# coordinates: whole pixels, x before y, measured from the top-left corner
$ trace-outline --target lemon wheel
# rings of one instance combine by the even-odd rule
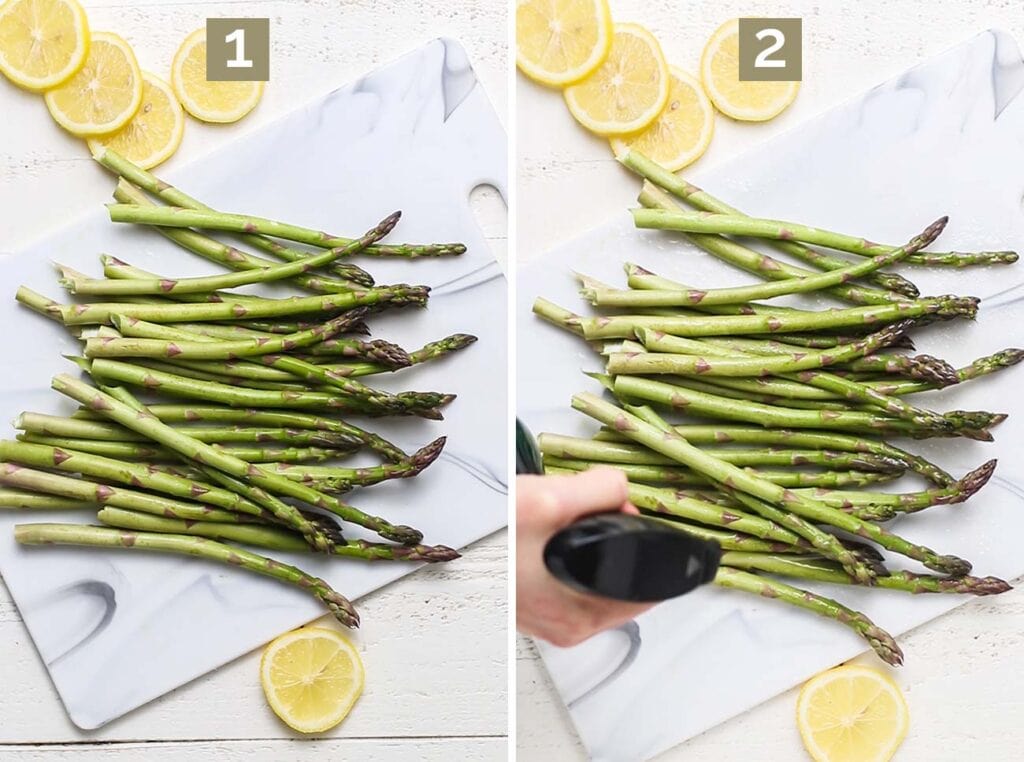
[[[519,69],[532,79],[548,86],[561,87],[582,80],[594,71],[606,58],[612,42],[612,20],[607,0],[526,0],[516,5],[516,58]]]
[[[90,51],[81,69],[62,85],[46,92],[44,97],[48,109],[57,123],[73,134],[84,137],[108,134],[122,128],[138,111],[142,97],[142,75],[130,45],[118,35],[107,32],[92,33]]]
[[[83,65],[89,52],[90,42],[89,28],[85,12],[76,0],[9,0],[0,4],[0,71],[18,86],[31,91],[42,91],[58,86],[72,77]]]
[[[334,630],[316,627],[306,627],[282,635],[270,643],[264,651],[260,669],[262,686],[269,704],[274,712],[293,729],[306,733],[323,732],[340,723],[348,714],[363,690],[364,670],[358,653],[349,640]]]
[[[88,145],[93,154],[97,154],[109,147],[143,169],[150,169],[167,160],[177,149],[183,137],[185,120],[183,110],[169,84],[152,74],[143,71],[143,90],[141,106],[135,116],[119,131],[110,135],[89,139]]]
[[[714,109],[697,78],[675,67],[670,67],[670,81],[668,102],[665,108],[650,126],[640,133],[619,138],[612,138],[610,142],[615,155],[619,155],[628,150],[636,150],[671,171],[677,171],[693,163],[706,151],[712,139],[714,128]]]
[[[799,82],[739,81],[739,28],[738,19],[731,19],[716,30],[706,45],[701,58],[701,76],[704,88],[717,109],[733,119],[744,121],[766,121],[776,116],[793,102],[799,89]]]
[[[206,76],[206,29],[201,28],[189,35],[178,49],[172,62],[171,83],[177,98],[188,113],[201,121],[213,123],[232,123],[239,120],[255,108],[261,99],[265,82],[236,81],[207,81]]]
[[[909,714],[905,700],[898,686],[884,672],[857,665],[846,665],[819,674],[804,685],[797,700],[797,723],[804,745],[815,762],[888,762],[905,737],[909,726]]]
[[[605,61],[588,78],[564,90],[566,102],[573,116],[586,128],[597,134],[609,136],[634,133],[644,129],[656,119],[666,104],[669,94],[669,71],[659,44],[652,34],[641,26],[633,24],[619,24],[614,27],[611,48]]]

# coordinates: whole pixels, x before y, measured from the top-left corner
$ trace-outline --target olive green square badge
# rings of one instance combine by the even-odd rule
[[[738,33],[739,63],[739,81],[802,81],[802,18],[740,18]]]
[[[206,57],[206,80],[211,81],[268,81],[270,65],[269,18],[208,18],[206,29],[207,48]]]

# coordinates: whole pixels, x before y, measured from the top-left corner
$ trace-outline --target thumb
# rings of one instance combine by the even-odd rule
[[[600,513],[623,509],[628,499],[628,488],[626,475],[620,470],[609,467],[601,467],[592,469],[570,476],[559,476],[545,477],[543,486],[546,498],[554,509],[554,519],[559,528],[569,525],[579,518],[589,514]]]

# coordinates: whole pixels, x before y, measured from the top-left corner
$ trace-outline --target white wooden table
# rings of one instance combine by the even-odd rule
[[[760,125],[741,125],[719,117],[712,146],[701,162],[712,164],[745,150],[987,28],[1000,26],[1024,45],[1024,15],[1018,2],[976,0],[936,3],[925,0],[861,0],[857,3],[732,0],[701,4],[678,0],[610,0],[615,20],[642,22],[658,36],[669,62],[697,73],[703,42],[721,22],[735,16],[802,16],[805,80],[794,106],[774,121]],[[993,598],[977,599],[901,638],[905,652],[914,656],[895,675],[907,696],[911,712],[911,731],[897,758],[904,760],[944,760],[971,757],[981,760],[1021,759],[1019,718],[1024,716],[1024,591],[1018,590]],[[637,185],[614,161],[606,142],[586,134],[571,118],[559,95],[516,77],[518,162],[517,261],[527,262],[557,244],[605,221],[610,215],[635,204]],[[794,721],[795,691],[791,691],[664,754],[662,760],[769,761],[805,760]],[[530,641],[519,636],[517,654],[516,743],[520,762],[585,759],[585,753]]]
[[[188,759],[247,760],[347,759],[504,760],[507,743],[507,637],[506,540],[504,532],[473,545],[458,562],[446,568],[426,568],[360,601],[364,624],[357,637],[367,669],[366,693],[345,723],[311,748],[280,723],[267,707],[258,682],[258,652],[250,654],[93,733],[81,733],[68,720],[5,587],[0,582],[0,759],[58,760],[73,752],[97,759],[166,761]],[[501,118],[505,121],[507,95],[506,10],[502,2],[462,4],[436,0],[256,0],[213,2],[170,0],[83,0],[93,29],[116,31],[132,43],[142,67],[168,78],[171,58],[181,40],[209,17],[269,17],[271,21],[271,80],[261,105],[240,124],[228,127],[204,126],[190,119],[180,151],[169,163],[189,161],[440,35],[461,40]],[[22,93],[0,78],[0,249],[11,250],[103,201],[110,194],[110,179],[96,170],[83,143],[64,134],[50,119],[41,98]],[[479,200],[480,220],[500,262],[506,262],[505,217],[501,203],[484,192]]]

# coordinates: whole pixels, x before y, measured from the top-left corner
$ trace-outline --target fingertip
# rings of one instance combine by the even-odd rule
[[[609,500],[615,500],[620,503],[625,503],[628,499],[628,479],[624,471],[610,466],[599,466],[582,473],[581,477],[589,475],[594,480],[594,487],[605,490]],[[603,480],[603,484],[597,481],[598,478]]]

